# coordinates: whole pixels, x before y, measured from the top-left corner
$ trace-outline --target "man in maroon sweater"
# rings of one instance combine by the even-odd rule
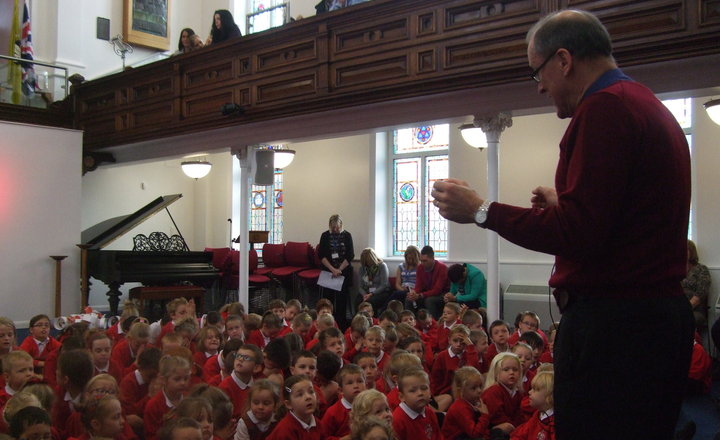
[[[441,315],[444,302],[443,295],[449,291],[449,283],[447,275],[448,267],[440,261],[434,259],[434,249],[430,246],[425,246],[421,249],[420,258],[420,263],[417,268],[416,273],[416,281],[415,288],[410,290],[406,297],[405,308],[416,312],[419,308],[426,307],[436,320]]]
[[[532,191],[531,208],[519,208],[480,198],[466,183],[452,179],[434,184],[433,194],[442,216],[460,223],[476,223],[525,248],[556,255],[555,270],[549,281],[563,314],[555,345],[555,410],[557,439],[672,439],[688,369],[692,344],[692,315],[680,283],[686,273],[686,244],[690,198],[690,158],[685,136],[673,116],[650,90],[632,80],[616,67],[608,32],[595,16],[582,11],[560,11],[543,18],[528,32],[528,60],[539,93],[551,96],[559,117],[572,119],[562,140],[554,188],[539,187]]]

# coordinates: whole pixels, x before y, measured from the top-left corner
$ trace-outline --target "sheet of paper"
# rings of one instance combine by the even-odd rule
[[[344,276],[333,277],[331,272],[325,271],[321,271],[318,280],[317,284],[322,287],[327,288],[338,291],[341,291],[344,280]]]

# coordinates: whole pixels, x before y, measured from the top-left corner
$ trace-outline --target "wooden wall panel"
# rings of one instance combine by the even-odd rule
[[[68,102],[74,103],[74,127],[86,128],[85,149],[101,150],[114,145],[192,133],[229,126],[412,97],[528,81],[525,38],[528,29],[545,13],[567,7],[580,8],[595,12],[607,26],[613,38],[616,57],[623,66],[678,60],[720,53],[720,0],[376,0],[321,16],[312,17],[270,30],[79,85]],[[221,116],[220,107],[228,102],[243,106],[244,112],[231,118]]]

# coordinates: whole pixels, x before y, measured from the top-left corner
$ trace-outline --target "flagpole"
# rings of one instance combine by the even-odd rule
[[[12,93],[11,100],[13,104],[19,104],[21,97],[21,80],[20,65],[16,62],[12,61],[9,63],[8,76],[7,82],[12,86]],[[8,53],[15,57],[16,45],[16,41],[20,41],[19,10],[19,0],[14,0],[14,4],[12,28],[9,44],[9,49]],[[17,54],[18,59],[21,54]]]

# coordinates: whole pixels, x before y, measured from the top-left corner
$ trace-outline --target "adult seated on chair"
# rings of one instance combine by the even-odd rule
[[[404,255],[404,262],[399,265],[396,271],[394,290],[389,299],[390,300],[397,300],[404,303],[407,293],[415,287],[416,282],[417,268],[420,263],[420,251],[416,246],[411,245],[406,248]]]
[[[687,268],[688,270],[686,278],[682,280],[682,286],[687,297],[690,302],[698,331],[706,333],[708,324],[708,299],[711,283],[711,276],[707,267],[699,262],[698,252],[694,242],[688,239],[688,257]]]
[[[443,296],[445,302],[457,302],[462,305],[466,305],[471,308],[487,307],[487,283],[484,275],[477,267],[464,263],[466,264],[453,264],[448,270],[448,278],[451,283],[450,287],[450,291]]]
[[[447,266],[443,263],[434,259],[434,249],[430,246],[424,246],[420,253],[420,264],[417,269],[416,274],[416,281],[415,288],[410,290],[406,297],[405,304],[405,308],[415,311],[420,308],[426,308],[437,320],[440,316],[444,303],[444,299],[442,294],[448,291]]]
[[[387,265],[376,254],[372,248],[367,248],[362,251],[360,258],[360,269],[359,273],[360,279],[359,290],[357,299],[357,303],[364,301],[371,303],[374,310],[381,312],[385,307],[391,292],[389,284],[388,271]]]

